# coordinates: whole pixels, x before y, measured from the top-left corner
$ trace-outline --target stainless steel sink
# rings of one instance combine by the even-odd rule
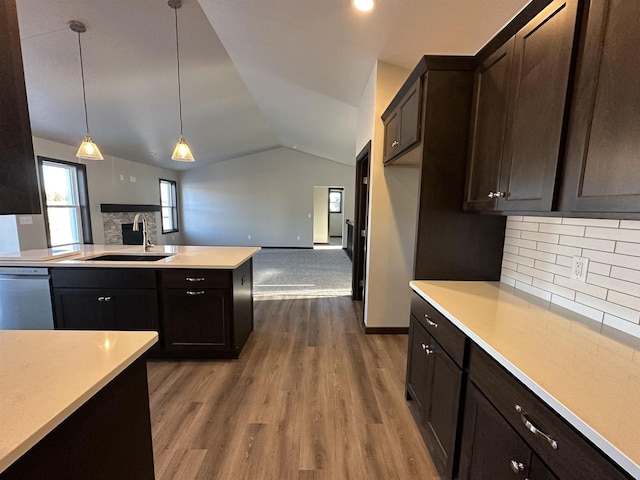
[[[81,260],[90,261],[112,261],[135,262],[149,262],[158,261],[165,258],[172,256],[167,254],[106,254],[102,255],[88,258],[84,258]]]

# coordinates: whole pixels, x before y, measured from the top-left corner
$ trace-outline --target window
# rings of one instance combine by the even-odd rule
[[[342,189],[329,189],[329,213],[342,213],[342,196],[343,192]]]
[[[176,185],[176,181],[160,179],[160,195],[161,203],[162,225],[162,233],[164,234],[178,231],[177,200]]]
[[[85,165],[38,157],[40,176],[41,190],[46,211],[45,220],[47,239],[47,243],[51,247],[84,243],[92,243],[86,175],[86,169]]]

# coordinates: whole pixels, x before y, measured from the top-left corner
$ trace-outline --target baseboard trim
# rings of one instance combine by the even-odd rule
[[[369,327],[363,326],[364,333],[367,334],[408,334],[409,327]]]

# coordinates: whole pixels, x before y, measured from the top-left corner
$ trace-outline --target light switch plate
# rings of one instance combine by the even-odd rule
[[[22,225],[28,225],[33,224],[33,220],[32,216],[20,216],[19,219],[19,223]]]

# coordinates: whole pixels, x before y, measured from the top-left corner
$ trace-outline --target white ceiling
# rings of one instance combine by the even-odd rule
[[[191,168],[281,146],[296,145],[299,150],[346,164],[354,163],[357,103],[377,58],[411,70],[423,54],[474,54],[529,1],[525,0],[377,0],[375,11],[366,15],[355,11],[348,0],[186,0],[179,12],[184,134],[196,158],[195,164],[181,164],[168,159],[179,134],[173,10],[162,0],[54,0],[17,0],[30,113],[34,135],[75,146],[85,134],[77,37],[66,25],[72,18],[86,23],[88,30],[82,37],[91,136],[105,154],[172,169]]]

